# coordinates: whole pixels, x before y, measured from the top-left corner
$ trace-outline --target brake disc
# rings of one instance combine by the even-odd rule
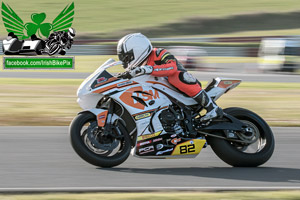
[[[243,123],[247,125],[247,128],[245,128],[246,133],[238,133],[237,135],[241,140],[246,141],[249,143],[253,144],[254,143],[259,139],[260,135],[258,128],[251,122],[245,120],[241,120]]]
[[[99,137],[99,134],[103,134],[104,133],[100,131],[99,132],[98,127],[96,122],[92,122],[88,128],[87,131],[87,136],[91,143],[95,148],[100,149],[106,151],[111,151],[115,149],[120,143],[120,141],[115,139],[110,143],[101,143],[100,139],[99,139],[101,135]],[[111,133],[110,135],[112,135]]]

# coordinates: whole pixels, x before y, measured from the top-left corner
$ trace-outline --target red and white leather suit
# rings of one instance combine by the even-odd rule
[[[178,62],[176,58],[165,49],[158,48],[154,48],[148,57],[146,64],[153,67],[153,71],[152,71],[151,75],[159,77],[167,77],[169,83],[187,95],[191,97],[195,96],[202,90],[200,82],[196,79],[189,73],[186,70],[182,65],[182,64]]]

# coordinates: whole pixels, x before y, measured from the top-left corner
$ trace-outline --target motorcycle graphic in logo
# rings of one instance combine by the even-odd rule
[[[70,49],[73,43],[73,39],[75,35],[75,30],[71,28],[73,21],[74,17],[74,2],[69,5],[67,5],[51,23],[45,23],[46,15],[44,12],[40,13],[35,13],[31,14],[31,18],[32,22],[24,23],[22,19],[18,15],[10,6],[2,2],[2,8],[1,12],[4,25],[8,33],[8,36],[6,40],[3,40],[3,50],[4,54],[9,55],[13,55],[25,53],[33,52],[39,55],[44,52],[50,55],[59,54],[64,55],[66,48]],[[43,39],[40,39],[44,37],[48,38],[44,41]],[[29,37],[31,40],[24,41],[24,39],[28,39]]]

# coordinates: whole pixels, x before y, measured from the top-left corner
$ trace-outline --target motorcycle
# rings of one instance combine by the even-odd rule
[[[63,39],[59,38],[57,39],[52,39],[50,40],[48,39],[47,38],[45,47],[44,52],[51,56],[56,54],[65,55],[66,53],[66,48],[70,49],[71,47],[71,45],[69,41],[64,41]]]
[[[192,98],[187,96],[169,84],[165,78],[146,75],[131,77],[126,71],[117,77],[107,71],[107,69],[123,64],[109,59],[87,78],[83,82],[77,90],[77,102],[83,110],[72,121],[69,128],[69,134],[72,147],[79,156],[90,164],[101,167],[113,167],[121,164],[127,159],[130,153],[140,158],[189,158],[196,157],[202,149],[210,145],[216,155],[226,163],[235,167],[254,167],[264,164],[272,155],[275,143],[272,131],[266,122],[259,116],[253,112],[243,108],[233,107],[224,109],[224,117],[202,122],[200,113],[204,109]],[[222,78],[214,78],[205,89],[208,95],[215,101],[223,95],[240,84],[241,80]]]

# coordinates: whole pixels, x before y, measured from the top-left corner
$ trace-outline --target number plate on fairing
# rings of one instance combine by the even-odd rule
[[[176,155],[188,155],[199,154],[201,150],[206,142],[206,140],[204,139],[193,139],[179,144],[177,145],[176,146],[174,150],[171,155],[173,156]]]
[[[191,139],[177,137],[177,134],[172,135],[166,134],[160,135],[161,131],[154,134],[139,136],[136,146],[135,156],[140,156],[146,158],[177,158],[194,157],[198,155],[205,144],[206,140],[201,138]]]

